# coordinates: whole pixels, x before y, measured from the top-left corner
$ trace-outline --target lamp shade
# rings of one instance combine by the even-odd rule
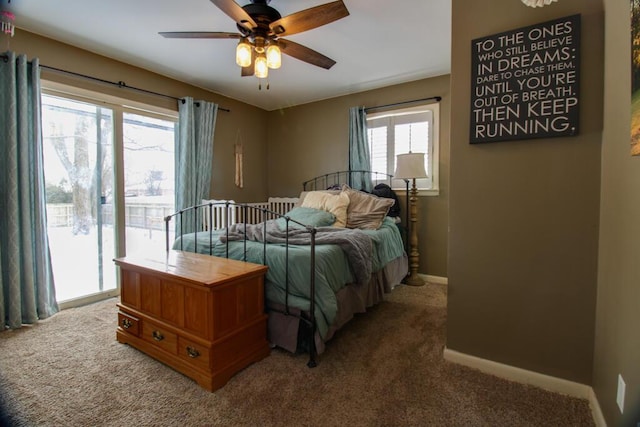
[[[424,153],[413,153],[409,153],[397,155],[397,165],[394,178],[399,179],[425,178],[428,176],[425,167]]]
[[[261,78],[267,78],[268,74],[267,58],[263,55],[265,54],[261,54],[256,58],[255,63],[255,68],[254,73],[256,77]]]
[[[267,47],[266,54],[267,60],[267,64],[268,68],[275,69],[280,68],[281,64],[281,51],[278,45],[274,41]]]
[[[242,38],[238,44],[236,50],[236,64],[242,67],[247,67],[251,65],[252,55],[252,48],[245,38]]]

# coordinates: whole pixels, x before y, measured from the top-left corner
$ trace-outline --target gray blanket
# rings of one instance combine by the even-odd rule
[[[317,245],[326,244],[334,244],[339,246],[347,256],[357,283],[368,283],[372,272],[373,243],[368,235],[357,229],[347,229],[332,227],[317,227],[315,241]],[[287,232],[279,228],[275,220],[271,220],[264,223],[254,224],[245,224],[241,223],[230,225],[228,232],[229,240],[235,241],[247,239],[253,241],[262,242],[266,239],[266,243],[286,243]],[[288,234],[288,243],[294,245],[311,245],[311,232],[306,229],[289,229]],[[227,241],[224,234],[219,238],[223,242]]]

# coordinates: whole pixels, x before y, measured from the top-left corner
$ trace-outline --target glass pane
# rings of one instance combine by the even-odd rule
[[[385,127],[368,128],[368,136],[371,160],[371,170],[377,172],[392,173],[387,171],[387,128]]]
[[[428,139],[429,135],[428,128],[428,122],[417,122],[415,123],[401,124],[395,126],[395,150],[394,157],[400,154],[411,152],[418,153],[425,153],[425,169],[428,173]]]
[[[112,205],[108,202],[113,192],[112,154],[113,150],[113,114],[112,110],[95,105],[57,97],[42,95],[42,116],[44,167],[47,203],[48,233],[50,243],[53,272],[55,277],[57,301],[64,301],[114,289],[117,285],[113,261],[115,248]]]
[[[433,188],[434,160],[434,134],[434,105],[390,111],[367,118],[367,124],[369,128],[370,146],[372,154],[372,168],[377,160],[373,154],[375,150],[386,150],[386,162],[388,173],[394,174],[397,161],[397,155],[412,152],[425,154],[425,169],[429,178],[415,180],[417,187],[421,189],[429,189]],[[393,180],[393,188],[401,189],[406,185],[403,180]],[[382,157],[382,152],[375,155]],[[381,135],[384,128],[384,137]]]
[[[137,114],[125,113],[123,117],[124,123],[123,127],[125,211],[126,237],[126,253],[131,254],[136,252],[153,253],[163,253],[165,249],[165,227],[163,219],[174,211],[174,138],[175,122],[154,118]],[[172,234],[169,241],[173,241]]]
[[[395,155],[411,152],[418,153],[425,153],[424,160],[425,170],[430,177],[432,173],[429,167],[429,122],[413,122],[415,123],[395,124]],[[430,178],[416,180],[416,186],[419,188],[430,188]]]

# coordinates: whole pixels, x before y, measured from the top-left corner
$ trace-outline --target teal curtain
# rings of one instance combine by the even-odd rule
[[[371,171],[371,164],[367,134],[366,113],[364,107],[352,107],[349,112],[350,116],[349,123],[349,171],[355,171],[364,170]],[[371,192],[373,187],[370,173],[352,173],[349,185],[354,188],[365,190]]]
[[[46,224],[46,209],[41,122],[41,99],[40,74],[38,58],[28,63],[26,55],[17,55],[13,52],[7,52],[0,58],[0,143],[1,149],[0,168],[0,315],[6,327],[14,329],[50,316],[58,311],[50,255]]]
[[[210,186],[212,173],[214,132],[218,108],[217,104],[204,101],[195,101],[188,97],[178,101],[179,111],[178,131],[176,137],[175,157],[176,161],[175,173],[176,177],[176,210],[181,210],[191,206],[201,204],[203,199],[210,199]],[[197,218],[190,211],[177,221],[178,230],[185,233],[196,231]]]

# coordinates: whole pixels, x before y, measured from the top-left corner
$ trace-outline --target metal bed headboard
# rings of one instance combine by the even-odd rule
[[[353,188],[354,177],[359,177],[368,175],[373,187],[381,183],[385,183],[391,187],[393,187],[392,183],[393,175],[387,173],[365,170],[347,170],[345,171],[340,171],[324,174],[303,182],[303,191],[325,190],[334,185],[346,184]],[[411,225],[409,221],[409,179],[402,179],[405,183],[405,202],[404,223],[401,229],[404,238],[405,250],[409,253],[409,243],[408,243],[410,232],[409,228]]]
[[[334,185],[346,184],[351,187],[354,181],[354,177],[363,175],[368,176],[373,185],[374,186],[381,183],[385,183],[391,186],[393,177],[393,175],[385,173],[366,170],[348,170],[344,171],[340,171],[324,174],[303,182],[303,191],[324,190]]]

